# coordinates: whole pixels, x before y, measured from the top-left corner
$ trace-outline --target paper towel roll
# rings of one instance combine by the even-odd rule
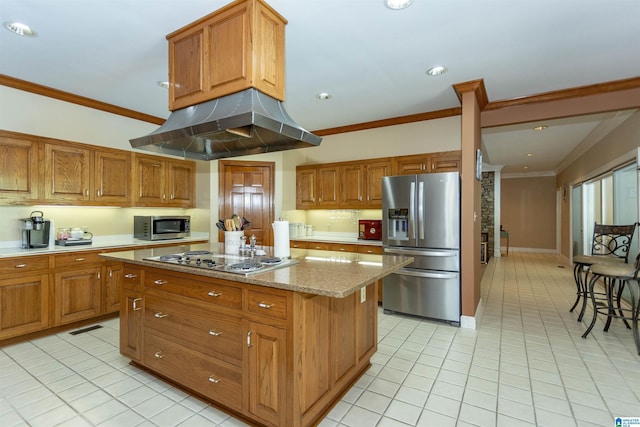
[[[273,230],[274,234],[274,256],[277,257],[286,258],[290,257],[289,225],[289,221],[275,221],[272,225]]]

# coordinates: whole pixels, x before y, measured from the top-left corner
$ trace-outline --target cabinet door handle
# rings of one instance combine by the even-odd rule
[[[169,316],[169,314],[160,312],[156,312],[158,313],[154,313],[154,317],[158,318],[160,319],[165,318]]]
[[[138,307],[137,304],[138,302],[142,301],[142,298],[134,298],[132,304],[132,310],[134,311],[138,311],[142,309],[142,307]]]
[[[88,196],[89,196],[89,191],[87,188],[85,191],[85,195]]]
[[[252,346],[251,341],[251,337],[252,331],[249,331],[247,335],[247,346],[250,347]]]
[[[159,359],[161,359],[165,357],[162,353],[161,351],[157,351],[154,355],[154,357],[155,357]]]
[[[157,285],[163,285],[169,282],[165,281],[167,280],[157,279],[159,280],[155,280],[153,283]]]
[[[221,335],[223,333],[221,332],[217,332],[214,330],[209,330],[209,335],[214,336],[216,337]]]
[[[270,309],[275,304],[270,304],[262,302],[261,302],[257,305],[261,308]]]
[[[215,384],[219,383],[220,381],[220,379],[217,379],[212,376],[210,376],[209,375],[208,380],[211,382]]]
[[[19,264],[14,267],[16,268],[23,268],[27,267],[27,264]]]
[[[208,296],[214,297],[218,297],[222,295],[221,293],[213,291],[209,291],[208,294]]]
[[[171,194],[170,197],[171,200],[174,200],[174,194]]]
[[[128,279],[133,279],[137,277],[137,275],[135,274],[125,274],[124,277]]]
[[[82,257],[80,258],[76,258],[75,261],[77,262],[81,262],[86,260],[86,259]]]

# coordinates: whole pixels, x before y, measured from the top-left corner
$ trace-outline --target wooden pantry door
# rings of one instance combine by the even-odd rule
[[[273,246],[273,238],[272,225],[274,218],[273,196],[274,188],[274,172],[275,162],[260,162],[220,160],[219,165],[219,215],[220,219],[230,218],[234,213],[249,220],[252,224],[245,232],[246,236],[256,235],[257,245]],[[221,243],[224,239],[223,233],[219,231],[219,240]]]

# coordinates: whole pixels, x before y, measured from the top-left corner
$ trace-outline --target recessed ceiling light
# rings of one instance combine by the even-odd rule
[[[405,8],[409,6],[413,1],[414,0],[385,0],[384,2],[386,6],[390,9],[395,10],[400,10]]]
[[[157,84],[159,86],[166,89],[169,87],[169,82],[167,81],[158,81]]]
[[[548,126],[544,125],[541,125],[534,127],[533,130],[540,131],[544,130],[548,128]]]
[[[527,157],[533,157],[534,155],[534,153],[527,153]]]
[[[443,74],[447,72],[448,70],[446,67],[442,66],[434,66],[436,67],[429,68],[426,72],[427,75],[432,76],[438,76]]]
[[[316,98],[320,100],[327,100],[331,98],[331,96],[329,93],[325,92],[321,92],[316,95]]]
[[[524,169],[528,169],[528,166],[524,166]]]
[[[18,35],[26,37],[36,37],[38,34],[27,25],[19,22],[4,22],[3,25],[6,29]]]

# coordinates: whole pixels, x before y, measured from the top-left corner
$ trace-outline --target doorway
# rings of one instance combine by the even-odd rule
[[[244,235],[255,235],[257,245],[273,246],[273,236],[271,226],[274,216],[274,173],[275,163],[271,162],[237,161],[219,160],[219,219],[230,218],[234,214],[247,219],[251,223]],[[224,242],[224,233],[219,230],[218,242]]]

